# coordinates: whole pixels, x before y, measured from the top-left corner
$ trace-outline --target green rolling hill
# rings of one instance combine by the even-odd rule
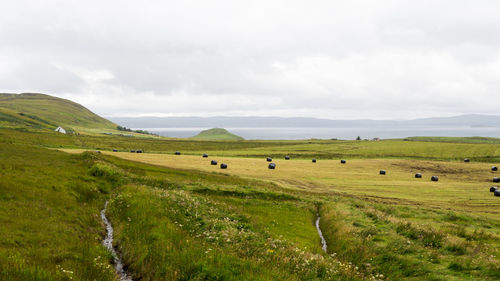
[[[0,125],[9,127],[24,126],[39,128],[55,129],[56,127],[61,126],[66,129],[81,131],[81,130],[104,129],[116,129],[117,125],[112,122],[97,115],[78,103],[44,94],[30,93],[25,93],[21,94],[0,94]]]
[[[197,135],[192,137],[193,139],[208,140],[243,140],[245,139],[241,137],[231,133],[225,129],[221,128],[214,128],[202,131]]]

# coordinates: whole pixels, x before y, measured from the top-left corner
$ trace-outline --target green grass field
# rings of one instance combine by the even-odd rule
[[[1,108],[0,123],[0,280],[117,280],[110,255],[101,243],[106,231],[98,214],[109,199],[107,214],[116,231],[114,244],[133,280],[500,280],[500,199],[489,192],[493,177],[500,175],[489,168],[500,163],[500,142],[495,138],[410,138],[405,140],[359,141],[312,140],[294,141],[245,141],[174,139],[144,135],[130,137],[100,134],[99,128],[85,128],[87,133],[62,135],[51,130],[53,120],[17,114],[17,109]],[[323,252],[315,223],[319,215],[319,224],[327,242],[327,253]],[[267,169],[266,157],[272,157],[277,166],[275,170]],[[229,165],[225,170],[209,164],[212,159]],[[416,171],[424,174],[422,179],[413,178]],[[429,181],[432,175],[440,176],[438,182]],[[378,174],[380,168],[388,171],[384,177]],[[142,149],[145,153],[129,153],[133,149]],[[470,158],[472,163],[464,163],[462,158]],[[347,159],[347,164],[340,164],[339,159]],[[208,158],[201,157],[202,153],[210,154]],[[283,160],[288,154],[292,160]]]

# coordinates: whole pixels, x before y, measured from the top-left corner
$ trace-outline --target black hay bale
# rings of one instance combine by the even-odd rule
[[[494,191],[498,190],[498,187],[494,186],[491,186],[490,188],[490,192],[494,192]]]
[[[316,159],[314,157],[312,160],[312,163],[316,163]]]
[[[211,160],[211,165],[217,165],[218,162],[215,160]]]
[[[268,162],[272,162],[272,158],[271,157],[267,157],[266,160]]]
[[[493,182],[498,183],[500,182],[500,178],[498,177],[494,177],[493,180]]]
[[[202,157],[204,158],[208,158],[208,154],[203,154]]]
[[[470,162],[470,159],[466,158],[464,160],[465,164],[466,163]]]
[[[346,160],[343,159],[341,160],[340,161],[341,164],[346,164]]]
[[[415,176],[415,178],[422,178],[422,174],[420,173],[416,173]]]
[[[181,152],[177,151],[176,150],[175,155],[181,155]]]
[[[131,153],[135,153],[135,150],[130,150]]]
[[[438,181],[439,180],[438,176],[432,176],[431,179],[431,181]]]
[[[137,150],[136,153],[143,153],[143,150]]]
[[[102,152],[98,150],[96,152],[100,154]]]
[[[492,166],[491,169],[491,171],[497,171],[498,170],[497,166]]]
[[[227,164],[223,163],[221,163],[220,166],[221,169],[227,169]]]
[[[386,175],[386,171],[384,170],[380,170],[379,173],[381,175]]]
[[[286,155],[288,156],[285,156],[285,160],[290,160],[290,156]]]
[[[275,169],[276,168],[276,164],[274,163],[270,163],[268,166],[269,169]]]
[[[496,196],[500,196],[500,190],[496,190],[495,192],[494,190],[494,195]]]
[[[113,149],[113,152],[118,152],[118,150],[117,149]]]

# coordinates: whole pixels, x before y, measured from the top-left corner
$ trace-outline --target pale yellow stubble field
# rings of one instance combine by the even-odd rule
[[[337,160],[318,160],[316,164],[309,160],[296,160],[272,159],[276,166],[275,170],[268,169],[267,159],[227,157],[214,157],[204,158],[200,156],[118,152],[101,152],[107,154],[129,160],[179,169],[192,169],[210,172],[217,172],[239,176],[273,181],[286,188],[299,189],[322,193],[331,193],[336,192],[365,197],[373,200],[396,201],[400,204],[423,205],[430,207],[447,208],[493,214],[500,213],[500,197],[494,197],[489,188],[492,184],[492,178],[500,174],[490,171],[492,164],[394,159],[363,159],[347,160],[347,164],[342,164]],[[84,150],[64,149],[63,151],[74,153],[79,153]],[[439,176],[439,182],[429,181],[432,175]],[[423,178],[419,179],[413,178],[416,172],[422,173]],[[229,168],[223,170],[219,168],[221,163],[226,163]],[[210,165],[210,160],[218,160],[218,165]],[[386,175],[379,175],[380,168],[386,170]]]

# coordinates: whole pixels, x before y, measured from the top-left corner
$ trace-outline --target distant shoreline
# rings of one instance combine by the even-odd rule
[[[337,128],[327,127],[323,128],[311,127],[226,127],[227,130],[248,140],[290,140],[313,139],[328,139],[353,140],[360,136],[361,139],[372,139],[376,138],[387,139],[400,139],[417,136],[456,137],[473,137],[475,136],[500,138],[500,131],[498,127],[468,126],[459,127],[429,126],[387,126],[385,127],[361,127]],[[132,128],[145,130],[163,136],[185,138],[194,136],[202,131],[211,128],[205,127],[165,127],[163,128]]]

